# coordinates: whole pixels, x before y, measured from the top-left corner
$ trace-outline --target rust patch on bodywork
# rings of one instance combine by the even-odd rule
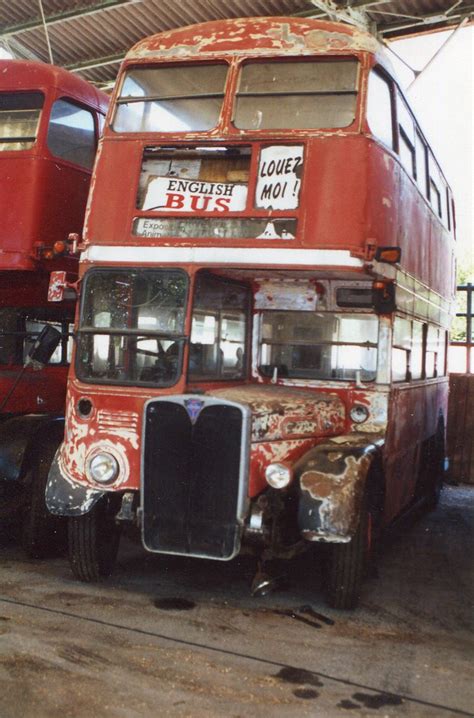
[[[252,442],[257,442],[315,437],[326,437],[340,433],[344,430],[345,412],[344,404],[338,396],[321,392],[270,385],[241,385],[241,386],[209,391],[211,395],[246,405],[250,408],[252,417]]]
[[[299,525],[303,536],[309,540],[348,542],[357,529],[368,472],[379,447],[380,441],[376,443],[367,443],[367,436],[364,442],[360,441],[351,442],[352,437],[348,435],[346,444],[340,443],[341,451],[334,451],[334,447],[327,444],[316,447],[304,460],[298,471],[300,492]]]

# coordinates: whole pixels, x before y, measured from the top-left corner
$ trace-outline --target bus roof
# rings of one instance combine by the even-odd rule
[[[287,53],[297,55],[337,53],[359,51],[378,52],[381,48],[379,42],[369,33],[348,25],[318,20],[287,17],[259,17],[221,20],[188,26],[151,36],[137,43],[126,56],[125,61],[143,59],[182,59],[211,56],[215,54],[257,56]]]
[[[83,79],[59,67],[40,62],[21,60],[0,60],[0,91],[42,90],[46,91],[51,88],[55,88],[80,101],[105,113],[108,105],[108,96]]]

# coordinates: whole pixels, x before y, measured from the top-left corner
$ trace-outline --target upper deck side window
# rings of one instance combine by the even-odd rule
[[[234,113],[234,124],[238,129],[253,130],[342,128],[351,125],[355,118],[356,110],[358,78],[358,61],[354,58],[329,60],[315,59],[300,61],[256,61],[243,64],[240,74]]]
[[[117,132],[127,133],[132,132],[177,132],[206,131],[214,128],[217,124],[221,110],[228,67],[226,63],[196,64],[139,68],[132,68],[126,73],[117,103],[112,128]]]
[[[44,103],[44,95],[40,92],[9,92],[0,94],[0,151],[24,150],[32,147],[36,139],[41,111]]]
[[[96,131],[93,113],[77,105],[65,98],[61,98],[55,101],[52,107],[47,138],[47,144],[50,151],[54,156],[88,169],[92,169],[96,147]]]
[[[371,71],[368,84],[367,113],[367,120],[371,131],[373,135],[391,149],[394,149],[393,116],[392,93],[389,81],[376,71]]]

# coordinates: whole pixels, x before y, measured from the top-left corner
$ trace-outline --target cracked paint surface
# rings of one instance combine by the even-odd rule
[[[295,390],[284,386],[254,385],[244,385],[240,386],[209,391],[211,395],[249,406],[252,416],[251,441],[257,442],[326,436],[343,432],[345,418],[345,407],[340,398],[334,395],[304,390]]]
[[[381,46],[373,36],[356,28],[323,21],[295,19],[291,18],[279,19],[265,18],[261,20],[254,18],[244,18],[210,22],[199,26],[191,26],[159,34],[141,41],[134,46],[127,55],[126,59],[151,58],[155,59],[184,58],[218,54],[252,56],[278,54],[289,52],[300,55],[333,52],[361,51],[378,52]]]
[[[353,536],[357,528],[367,475],[374,456],[375,444],[368,444],[366,436],[356,437],[353,444],[351,436],[346,436],[346,445],[340,441],[341,450],[332,449],[328,444],[317,448],[315,455],[306,465],[299,479],[304,505],[299,517],[303,536],[310,540],[320,540],[346,542]]]

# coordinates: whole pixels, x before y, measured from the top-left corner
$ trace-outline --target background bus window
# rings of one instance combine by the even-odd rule
[[[44,100],[43,94],[39,92],[32,92],[28,93],[0,93],[0,151],[24,150],[32,147],[36,139],[40,115]]]
[[[354,121],[356,108],[358,62],[352,59],[334,61],[313,60],[302,62],[250,62],[242,66],[237,93],[234,120],[235,126],[240,129],[310,129],[347,127]]]
[[[73,325],[66,320],[61,320],[55,312],[45,308],[29,309],[8,308],[0,310],[0,365],[9,366],[19,366],[23,365],[34,342],[46,324],[53,326],[62,334],[62,340],[50,360],[49,364],[66,364],[70,362],[72,350],[72,337]]]
[[[94,118],[91,112],[87,111],[64,99],[60,99],[53,104],[47,138],[48,147],[52,154],[87,169],[92,169],[95,155],[96,142]]]
[[[5,308],[0,310],[0,365],[17,365],[21,363],[22,347],[22,342],[16,333],[21,331],[21,316],[16,308]]]
[[[388,81],[383,78],[379,73],[372,71],[369,76],[367,107],[367,120],[372,134],[379,140],[392,149],[394,145],[393,140],[392,111],[392,100],[391,89]]]
[[[26,337],[23,343],[23,355],[22,360],[25,362],[29,352],[40,333],[46,324],[53,327],[62,334],[63,339],[58,346],[52,355],[48,363],[55,365],[60,365],[69,364],[71,360],[72,350],[72,337],[73,325],[66,322],[47,322],[30,320],[26,319],[25,326]]]

